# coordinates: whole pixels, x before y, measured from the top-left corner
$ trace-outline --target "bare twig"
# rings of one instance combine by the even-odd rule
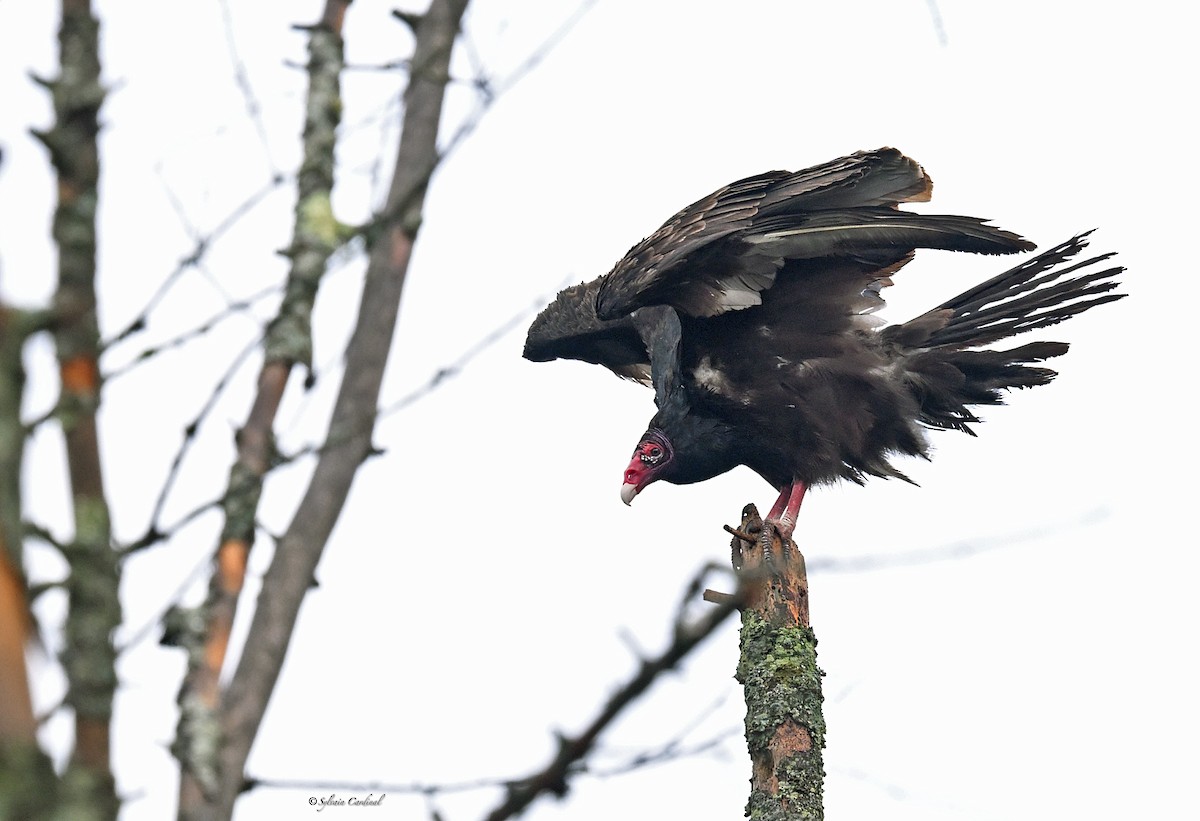
[[[580,734],[574,737],[558,736],[558,749],[554,757],[543,769],[532,775],[506,783],[506,795],[503,801],[487,815],[487,821],[500,821],[518,816],[539,796],[547,793],[562,798],[568,792],[568,780],[593,749],[600,735],[665,672],[672,669],[739,608],[740,597],[712,608],[692,624],[677,622],[672,642],[660,655],[642,661],[637,672],[608,699],[598,714]]]
[[[259,340],[256,339],[242,350],[233,360],[195,417],[185,427],[182,442],[173,459],[152,511],[149,524],[144,534],[126,547],[123,552],[127,555],[142,550],[167,539],[180,527],[215,503],[208,503],[194,510],[174,525],[165,528],[161,523],[163,511],[182,467],[183,461],[195,440],[199,428],[207,418],[235,374],[258,346]]]
[[[249,311],[254,305],[267,297],[275,295],[280,289],[280,285],[271,285],[243,299],[229,302],[226,307],[194,327],[160,343],[146,348],[139,352],[134,359],[122,367],[106,371],[104,375],[105,381],[109,382],[127,374],[150,359],[170,350],[181,348],[198,338],[208,334],[225,321],[241,313]]]
[[[732,726],[705,740],[692,744],[686,744],[683,740],[673,739],[656,749],[634,755],[624,762],[608,767],[590,767],[585,773],[601,779],[615,777],[652,766],[690,758],[696,758],[711,751],[718,749],[730,739],[742,735],[742,727]]]
[[[360,793],[381,792],[432,795],[505,787],[505,800],[488,815],[489,821],[512,818],[523,812],[540,794],[549,793],[561,797],[567,793],[567,779],[586,772],[597,777],[611,777],[650,765],[699,754],[714,748],[737,731],[731,730],[694,745],[685,744],[686,739],[706,717],[706,713],[687,725],[679,734],[656,749],[635,754],[619,764],[606,768],[584,769],[584,761],[596,747],[600,735],[664,673],[673,669],[737,610],[741,600],[735,597],[722,606],[711,608],[695,622],[684,621],[682,614],[691,596],[684,596],[670,645],[656,657],[641,660],[637,671],[613,693],[587,727],[577,737],[558,736],[559,749],[554,759],[542,770],[520,779],[485,778],[446,783],[344,782],[255,778],[247,780],[245,788],[313,789]],[[694,593],[712,568],[704,567],[686,588]]]
[[[196,240],[193,248],[164,279],[162,283],[135,317],[119,332],[102,343],[101,347],[104,351],[143,330],[151,313],[178,282],[184,273],[198,265],[216,240],[226,233],[270,194],[285,183],[285,177],[277,176],[234,208],[209,232]]]
[[[403,223],[404,213],[412,209],[416,198],[423,197],[425,188],[437,167],[476,129],[487,112],[500,96],[509,91],[531,73],[546,57],[578,24],[599,0],[583,0],[573,13],[515,69],[502,81],[492,82],[478,77],[470,84],[478,92],[475,109],[459,125],[421,172],[413,175],[412,185],[399,197],[394,189],[389,194],[387,204],[376,216],[365,224],[344,233],[344,241],[348,242],[361,237],[370,240],[381,232],[379,228],[399,220]],[[447,70],[444,82],[454,82]],[[420,19],[407,14],[413,20]]]
[[[401,411],[431,393],[449,379],[459,375],[468,364],[478,356],[490,348],[514,330],[523,326],[525,319],[545,306],[547,299],[540,295],[529,306],[518,311],[490,332],[479,339],[474,343],[455,360],[439,368],[424,385],[410,392],[400,399],[380,409],[379,416],[384,417]]]
[[[946,47],[948,44],[948,38],[943,19],[936,0],[927,0],[927,4],[938,41],[940,47]]]
[[[1103,521],[1110,515],[1109,509],[1101,507],[1086,511],[1072,518],[1026,530],[990,537],[982,537],[921,549],[895,553],[858,555],[840,558],[828,557],[812,559],[808,564],[809,573],[858,573],[899,567],[930,564],[939,561],[961,560],[992,551],[1011,548],[1033,539],[1046,537]]]
[[[456,359],[438,368],[424,384],[378,410],[375,418],[363,422],[372,427],[378,420],[400,412],[431,394],[449,380],[460,375],[472,361],[517,328],[522,327],[525,319],[543,307],[548,299],[540,295],[528,306],[518,311],[494,329],[478,339]],[[318,454],[330,448],[338,447],[350,436],[363,433],[363,430],[343,430],[340,438],[306,446],[278,455],[277,465],[288,464],[306,456]]]
[[[277,165],[274,161],[271,153],[269,137],[263,120],[261,107],[248,76],[248,72],[238,50],[229,0],[220,0],[219,4],[229,56],[233,65],[236,84],[243,97],[248,115],[253,123],[265,157],[275,176],[280,176]]]
[[[334,781],[311,779],[283,779],[265,777],[247,779],[246,789],[282,789],[359,794],[378,793],[435,796],[507,787],[513,783],[513,779],[487,778],[442,783],[373,781],[363,782]],[[698,720],[689,725],[683,732],[655,748],[630,755],[618,763],[607,766],[579,767],[572,769],[571,775],[586,776],[603,779],[616,777],[648,767],[699,756],[718,748],[731,738],[741,734],[741,727],[730,727],[702,741],[688,744],[686,738],[696,727]]]

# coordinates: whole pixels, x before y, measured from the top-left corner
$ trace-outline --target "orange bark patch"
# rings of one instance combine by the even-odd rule
[[[812,750],[813,746],[812,738],[806,727],[790,720],[778,727],[769,743],[769,749],[776,760]]]
[[[807,728],[789,719],[776,729],[770,740],[766,754],[756,756],[753,762],[752,784],[759,789],[772,796],[778,795],[779,783],[776,767],[778,763],[791,756],[811,751],[813,747],[812,737]]]
[[[98,388],[98,369],[94,357],[87,355],[78,355],[63,362],[61,366],[61,379],[64,390],[72,394],[81,395],[94,395]]]
[[[223,542],[218,551],[218,567],[221,585],[223,592],[235,595],[241,591],[245,579],[248,550],[245,541],[238,539],[232,539]]]
[[[32,709],[25,662],[24,645],[31,632],[28,610],[23,587],[4,550],[4,546],[0,544],[0,742],[33,742],[36,738],[36,724]]]

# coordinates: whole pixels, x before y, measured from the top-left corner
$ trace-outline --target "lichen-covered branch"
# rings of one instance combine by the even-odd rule
[[[245,648],[221,707],[222,752],[219,788],[215,800],[207,805],[211,813],[196,813],[195,818],[227,818],[242,788],[244,765],[280,671],[301,601],[311,585],[315,568],[359,468],[371,452],[371,439],[381,383],[397,315],[400,296],[420,218],[424,188],[437,161],[437,136],[452,49],[467,0],[435,0],[418,24],[396,169],[385,210],[398,215],[382,229],[373,243],[355,330],[347,349],[345,372],[331,419],[327,440],[334,444],[322,450],[309,485],[265,575]],[[398,202],[407,203],[406,209],[395,210]]]
[[[112,703],[117,681],[112,636],[121,620],[118,557],[113,547],[98,444],[96,414],[100,399],[98,356],[100,348],[96,309],[96,219],[99,174],[98,113],[106,93],[100,81],[98,25],[87,0],[63,0],[60,33],[60,77],[40,81],[51,94],[56,119],[52,129],[36,134],[47,148],[57,175],[58,200],[53,223],[53,237],[59,250],[58,285],[53,299],[54,333],[62,388],[56,412],[64,434],[74,511],[74,538],[63,549],[69,568],[65,650],[62,657],[68,681],[67,703],[75,713],[75,752],[63,783],[77,809],[89,813],[85,817],[115,817],[118,805],[109,764]]]
[[[287,250],[291,265],[280,310],[267,329],[256,397],[246,422],[237,436],[238,453],[231,470],[222,505],[225,517],[207,598],[199,610],[172,613],[172,641],[189,649],[189,668],[179,695],[180,719],[174,750],[181,763],[180,817],[204,814],[219,787],[219,677],[226,655],[251,545],[264,477],[275,459],[274,423],[293,365],[311,366],[311,312],[329,257],[338,244],[338,230],[330,204],[334,178],[336,135],[341,113],[340,77],[344,64],[341,31],[348,0],[327,0],[321,22],[310,28],[307,97],[302,166],[299,173],[293,237]]]
[[[745,723],[747,744],[752,763],[751,791],[745,814],[754,821],[809,821],[823,818],[823,751],[825,740],[820,669],[816,661],[816,639],[810,626],[807,579],[803,556],[790,540],[782,541],[774,530],[763,536],[761,519],[753,504],[743,510],[741,527],[733,542],[733,558],[745,604],[742,616],[741,649],[737,678],[743,684],[747,710]]]

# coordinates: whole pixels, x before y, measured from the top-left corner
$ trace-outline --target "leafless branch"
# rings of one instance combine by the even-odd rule
[[[253,123],[265,157],[273,172],[273,176],[280,176],[277,165],[273,159],[270,148],[270,142],[262,115],[261,105],[250,81],[246,67],[237,48],[231,8],[228,0],[220,0],[219,4],[229,56],[233,65],[235,81],[246,105],[247,114]]]
[[[277,294],[281,290],[279,285],[271,285],[243,299],[230,302],[224,309],[195,326],[165,341],[146,348],[139,352],[136,357],[123,367],[104,373],[105,382],[109,382],[130,372],[148,360],[165,352],[181,348],[198,338],[207,335],[227,320],[239,314],[250,311],[257,303],[270,296]]]
[[[731,728],[701,742],[689,745],[686,740],[721,703],[717,702],[684,727],[678,734],[655,749],[638,752],[611,766],[588,767],[585,760],[597,748],[600,735],[663,674],[673,669],[706,638],[716,631],[737,608],[739,599],[733,596],[727,604],[708,608],[704,615],[694,621],[687,621],[682,614],[690,605],[682,604],[670,645],[656,657],[640,660],[638,670],[613,693],[584,731],[574,738],[558,735],[559,750],[552,762],[540,771],[518,779],[484,778],[442,783],[373,781],[359,782],[264,778],[249,778],[245,788],[296,789],[357,793],[417,794],[431,796],[503,787],[506,794],[505,801],[488,815],[489,821],[515,817],[541,794],[566,795],[568,778],[585,774],[601,778],[613,777],[649,766],[706,753],[741,731],[741,727]],[[706,565],[685,588],[694,599],[712,568]]]
[[[718,749],[728,741],[743,734],[743,728],[739,726],[732,726],[700,742],[688,744],[683,740],[673,739],[658,748],[631,756],[628,760],[609,767],[589,767],[585,773],[602,779],[615,777],[648,767],[681,760],[695,758]]]
[[[512,783],[512,779],[488,778],[440,783],[371,781],[367,782],[332,781],[315,779],[284,779],[255,777],[247,779],[246,790],[261,789],[281,789],[365,794],[378,793],[434,796],[508,787]],[[572,775],[587,776],[603,779],[615,777],[652,766],[699,756],[718,748],[728,740],[741,734],[742,727],[730,727],[702,741],[690,744],[679,738],[672,739],[654,749],[634,754],[614,765],[603,767],[580,767],[573,770]]]
[[[938,41],[940,46],[945,47],[948,45],[948,39],[942,16],[936,0],[927,0],[927,4]]]
[[[171,527],[162,527],[161,522],[166,503],[174,487],[182,467],[183,461],[194,442],[199,428],[208,417],[234,376],[253,352],[257,350],[260,339],[256,339],[247,345],[232,361],[197,414],[184,428],[183,439],[164,480],[152,511],[149,524],[145,533],[123,549],[126,555],[142,550],[168,538],[181,527],[205,510],[209,509],[213,503],[203,504]]]
[[[400,399],[380,409],[379,416],[384,417],[398,412],[430,394],[447,380],[459,375],[471,361],[494,345],[514,330],[523,326],[525,319],[546,305],[546,298],[540,295],[527,307],[514,314],[490,332],[476,341],[455,360],[439,368],[424,385],[410,392]]]
[[[1075,529],[1102,521],[1111,514],[1107,508],[1095,508],[1074,518],[1034,529],[1019,531],[990,538],[981,537],[928,548],[896,553],[878,553],[840,558],[824,557],[813,559],[808,562],[809,573],[859,573],[905,566],[922,565],[940,561],[959,560],[996,550],[1012,548],[1024,542]]]
[[[178,263],[135,317],[122,330],[101,344],[102,350],[107,350],[145,328],[149,316],[186,272],[197,265],[215,242],[241,220],[270,194],[285,183],[285,177],[277,176],[234,208],[209,232],[196,240],[191,252]]]
[[[544,768],[529,776],[507,782],[505,799],[487,815],[487,821],[500,821],[518,816],[540,795],[549,794],[561,798],[567,794],[569,777],[576,772],[594,747],[601,734],[665,672],[674,668],[693,650],[738,610],[740,598],[732,596],[729,601],[712,607],[694,623],[677,622],[671,643],[659,656],[643,660],[635,674],[606,701],[597,715],[581,733],[574,737],[558,735],[558,749],[554,757]],[[689,589],[699,590],[699,579],[708,573],[707,567]]]

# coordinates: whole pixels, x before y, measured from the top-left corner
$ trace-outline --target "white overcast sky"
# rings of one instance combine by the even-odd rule
[[[1093,227],[1095,250],[1119,250],[1129,298],[1037,335],[1073,343],[1056,382],[986,411],[979,438],[937,433],[934,461],[903,466],[921,487],[892,482],[819,489],[807,497],[796,534],[811,564],[973,545],[984,552],[855,572],[813,572],[811,598],[828,703],[827,814],[838,819],[1184,818],[1196,816],[1195,527],[1194,340],[1195,12],[1183,3],[1010,3],[928,2],[644,2],[603,0],[531,74],[502,98],[434,179],[381,404],[397,402],[510,318],[571,281],[594,278],[681,206],[736,178],[774,168],[795,169],[860,149],[894,145],[923,163],[936,183],[930,211],[986,216],[1045,247]],[[774,491],[744,468],[697,487],[653,486],[628,510],[618,500],[621,470],[653,410],[651,392],[579,363],[529,364],[520,358],[524,323],[425,398],[382,419],[376,441],[387,453],[364,468],[322,563],[248,770],[256,778],[429,784],[525,774],[549,760],[555,728],[574,733],[635,666],[629,643],[658,652],[685,582],[707,561],[727,561],[726,524],[750,501],[769,505]],[[111,335],[133,319],[175,265],[242,201],[297,165],[303,86],[304,37],[289,26],[318,19],[320,1],[229,4],[234,43],[262,112],[265,146],[238,90],[219,3],[99,4],[109,96],[104,112],[99,289],[103,332]],[[731,624],[603,738],[604,763],[667,741],[704,715],[691,743],[736,730],[714,754],[609,779],[578,778],[568,802],[539,801],[528,819],[741,818],[749,778],[734,671],[737,635]],[[26,132],[51,123],[45,95],[25,72],[54,73],[55,4],[9,1],[0,6],[0,146],[0,291],[7,302],[43,304],[52,290],[51,181],[44,152]],[[195,344],[110,381],[105,395],[103,452],[118,538],[139,536],[186,423],[273,306],[272,297]],[[108,354],[108,370],[281,278],[294,189],[289,183],[262,200],[167,296],[141,339]],[[169,751],[182,653],[157,647],[153,631],[122,657],[115,758],[127,821],[161,820],[173,812],[177,774]],[[399,76],[358,70],[348,74],[336,213],[347,223],[367,220],[390,173]],[[337,384],[339,356],[361,283],[362,259],[345,256],[328,276],[317,314],[317,389],[292,385],[280,416],[285,450],[316,440]],[[156,617],[214,546],[219,520],[210,515],[126,567],[127,642]],[[477,0],[466,24],[479,61],[502,79],[569,15],[573,3]],[[208,420],[168,509],[167,523],[220,492],[257,372],[251,359]],[[1005,261],[925,252],[897,278],[885,316],[902,321],[1001,269]],[[46,425],[32,440],[26,494],[33,516],[68,537],[59,433]],[[347,56],[358,65],[404,58],[410,43],[385,2],[357,0],[347,13]],[[307,818],[310,790],[257,790],[240,801],[238,819]],[[267,531],[283,531],[309,464],[273,476],[261,515]],[[41,343],[31,349],[30,417],[46,409],[55,394],[51,352]],[[447,821],[479,818],[498,796],[488,790],[435,798]],[[427,818],[425,799],[391,793],[370,818]],[[62,676],[35,660],[40,707],[62,697]],[[45,550],[31,552],[33,576],[55,579],[62,564]],[[43,729],[48,744],[65,750],[71,722],[60,713]],[[450,128],[470,109],[470,91],[456,88],[445,118]],[[252,594],[273,547],[264,537],[251,558]],[[37,605],[51,625],[62,613],[53,593]]]

